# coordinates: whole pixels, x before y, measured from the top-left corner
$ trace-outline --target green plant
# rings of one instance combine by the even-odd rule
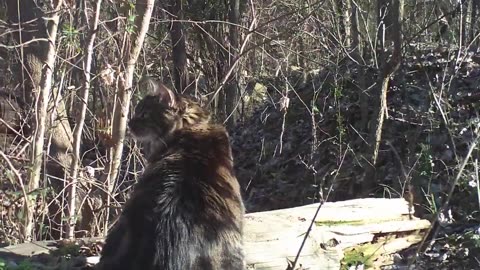
[[[343,96],[343,87],[339,84],[341,83],[337,82],[334,87],[334,95],[336,107],[337,108],[336,113],[337,130],[338,134],[338,142],[340,146],[341,146],[346,134],[346,130],[344,120],[341,109],[341,99]],[[341,153],[341,148],[340,151]]]
[[[62,33],[66,39],[67,43],[73,45],[75,44],[75,41],[80,33],[73,25],[69,24],[64,24],[62,28]]]
[[[431,148],[429,145],[425,144],[420,144],[421,150],[419,154],[419,175],[428,179],[430,179],[432,175],[433,171],[433,161]]]
[[[421,189],[424,196],[427,204],[425,207],[427,211],[433,214],[437,212],[438,198],[438,186],[432,183],[434,172],[433,154],[430,146],[426,144],[421,143],[420,146],[421,149],[420,153],[417,153],[418,163],[417,176],[413,182]]]
[[[18,266],[9,266],[6,261],[0,258],[0,270],[31,270],[35,269],[31,262],[27,260],[23,260]]]
[[[126,30],[126,32],[130,33],[130,34],[134,32],[135,28],[135,21],[136,15],[132,14],[133,15],[129,15],[127,19]]]
[[[345,252],[345,255],[341,263],[341,270],[344,270],[349,269],[353,266],[365,265],[364,266],[364,268],[367,269],[373,265],[373,261],[374,257],[371,255],[374,255],[367,252],[368,248],[362,246],[362,247],[357,248],[353,248]]]
[[[78,256],[80,253],[80,245],[79,245],[75,243],[69,243],[62,246],[57,250],[53,253],[56,255],[61,256],[69,256],[67,257],[74,256]]]
[[[25,260],[21,262],[18,266],[13,269],[17,270],[31,270],[35,269],[31,263],[30,261]]]

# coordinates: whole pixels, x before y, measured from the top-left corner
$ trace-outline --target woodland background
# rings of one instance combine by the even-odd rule
[[[237,173],[243,189],[247,210],[251,212],[288,207],[325,200],[332,201],[363,197],[405,197],[419,215],[434,221],[441,240],[439,246],[431,245],[427,260],[480,266],[478,145],[480,100],[480,0],[319,0],[224,0],[107,1],[97,0],[0,0],[0,242],[4,245],[26,241],[103,235],[117,215],[145,164],[139,148],[129,136],[126,124],[132,109],[143,94],[139,81],[145,75],[157,77],[176,91],[194,96],[214,113],[215,119],[228,127],[231,136]]]

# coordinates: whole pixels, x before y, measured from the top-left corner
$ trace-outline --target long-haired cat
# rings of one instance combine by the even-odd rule
[[[166,270],[245,270],[242,235],[244,210],[238,182],[234,174],[232,154],[228,135],[224,127],[211,123],[209,113],[191,99],[177,94],[153,79],[147,78],[144,83],[151,91],[138,104],[128,126],[134,137],[146,147],[147,167],[126,203],[120,217],[108,235],[97,269],[108,270],[136,269],[143,270],[153,269]]]

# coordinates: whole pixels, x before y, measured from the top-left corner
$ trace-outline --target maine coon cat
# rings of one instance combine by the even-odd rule
[[[97,269],[121,269],[198,270],[245,270],[242,234],[244,210],[238,182],[234,174],[232,154],[228,134],[223,126],[211,123],[209,113],[193,100],[185,96],[179,95],[153,79],[147,78],[142,82],[150,91],[137,105],[133,116],[128,124],[131,134],[145,147],[148,164],[144,172],[124,206],[121,216],[108,234]]]

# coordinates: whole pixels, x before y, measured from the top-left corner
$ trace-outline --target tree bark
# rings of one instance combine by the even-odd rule
[[[388,19],[390,27],[379,30],[378,34],[381,36],[377,39],[380,41],[379,47],[379,59],[382,61],[380,75],[376,84],[381,87],[379,92],[376,96],[373,119],[370,134],[370,165],[367,170],[366,176],[364,182],[363,191],[369,193],[371,188],[375,187],[375,167],[377,162],[379,150],[382,138],[383,122],[388,115],[387,100],[387,93],[390,80],[398,69],[401,63],[401,46],[402,44],[401,25],[403,10],[403,0],[391,0],[391,7],[388,13],[384,13],[386,8],[381,4],[386,4],[385,0],[378,0],[379,23],[384,25],[383,19]],[[387,35],[393,43],[393,53],[391,58],[387,61],[384,47],[387,42],[383,43],[382,40],[388,41],[382,38]]]
[[[23,5],[19,5],[19,0],[7,0],[7,7],[8,19],[11,24],[14,31],[13,36],[17,43],[21,44],[29,42],[35,38],[41,38],[42,40],[38,42],[29,44],[29,46],[20,46],[20,56],[24,64],[18,73],[22,77],[17,79],[22,83],[23,94],[22,95],[27,104],[32,104],[34,88],[39,85],[41,78],[41,70],[42,62],[46,57],[46,50],[48,45],[45,41],[46,35],[46,28],[41,19],[42,12],[35,4],[33,0],[22,1]]]
[[[366,127],[367,127],[369,107],[368,104],[369,98],[365,90],[367,89],[366,80],[367,75],[366,72],[366,67],[364,64],[365,59],[363,59],[367,53],[363,53],[362,47],[367,47],[365,46],[361,46],[362,39],[361,38],[360,28],[358,24],[358,6],[352,0],[348,0],[347,7],[349,8],[351,16],[350,17],[350,42],[350,48],[352,57],[358,64],[358,82],[359,99],[360,107],[360,120],[355,124],[358,131],[367,133]],[[364,35],[368,35],[368,33],[364,33]]]
[[[183,23],[178,20],[183,20],[183,9],[181,0],[174,0],[173,6],[169,7],[169,12],[173,15],[171,24],[170,25],[170,34],[172,47],[173,69],[173,75],[175,87],[178,93],[183,93],[188,85],[188,76],[186,66],[187,62],[186,45],[186,31],[184,30]]]
[[[459,4],[460,23],[460,27],[459,31],[460,35],[459,41],[461,42],[460,47],[465,46],[465,42],[469,41],[468,40],[467,33],[467,13],[469,5],[469,1],[466,1],[464,0],[464,3],[460,5]]]
[[[45,158],[46,175],[52,183],[48,184],[58,193],[64,188],[63,180],[67,178],[67,170],[71,164],[72,132],[68,120],[63,100],[58,89],[51,89],[51,78],[42,84],[49,87],[48,99],[40,101],[45,103],[35,103],[35,97],[40,89],[37,89],[45,78],[44,68],[54,68],[49,62],[49,50],[53,48],[51,37],[47,32],[46,21],[49,26],[49,33],[56,34],[51,32],[57,25],[52,21],[42,19],[43,13],[33,0],[7,0],[7,6],[8,20],[13,23],[14,33],[14,38],[20,45],[28,42],[28,46],[20,46],[20,56],[23,64],[17,74],[21,75],[16,79],[21,82],[23,91],[22,96],[26,105],[23,110],[43,110],[42,106],[47,106],[45,119],[29,119],[33,127],[40,125],[39,120],[45,120],[42,127],[45,138],[45,132],[49,133],[50,148]],[[62,213],[57,204],[50,204],[54,209],[50,209],[51,213]],[[52,236],[56,237],[60,236],[57,227],[50,227]],[[61,224],[61,214],[53,216],[55,224]],[[36,149],[43,153],[45,149]],[[50,76],[53,71],[47,70]],[[36,38],[38,42],[30,42]],[[36,136],[40,135],[37,131]],[[39,173],[36,177],[40,177]]]
[[[121,76],[116,100],[112,126],[112,142],[114,146],[111,150],[111,159],[107,167],[106,177],[106,182],[108,189],[106,196],[107,205],[110,201],[110,194],[112,193],[118,174],[121,161],[125,136],[128,115],[130,107],[134,71],[137,60],[143,45],[144,39],[148,29],[154,4],[154,0],[138,0],[135,5],[137,15],[135,19],[135,30],[131,36],[131,44],[130,48],[126,53],[124,65],[125,69]],[[108,212],[107,217],[104,227],[104,233],[106,233],[108,226]]]
[[[47,120],[47,110],[49,102],[49,98],[51,91],[53,73],[56,54],[55,45],[59,20],[59,10],[62,4],[62,0],[53,1],[54,6],[50,18],[47,23],[48,48],[46,51],[46,57],[42,71],[42,75],[38,91],[38,101],[36,111],[36,126],[33,144],[32,159],[32,167],[29,176],[29,186],[28,190],[31,191],[38,189],[40,181],[40,175],[42,167],[44,154],[44,143]],[[33,211],[28,211],[28,225],[25,226],[26,230],[26,238],[27,240],[31,240],[34,224],[33,215]]]
[[[35,20],[34,24],[27,24],[25,30],[33,31],[21,31],[17,32],[16,39],[21,45],[24,42],[33,40],[37,34],[46,39],[35,46],[27,49],[23,51],[26,63],[25,68],[27,72],[22,74],[23,76],[28,74],[29,78],[24,78],[25,87],[24,94],[25,99],[30,102],[37,101],[34,105],[35,117],[33,122],[34,130],[32,145],[31,165],[27,187],[27,193],[31,192],[39,188],[44,158],[44,152],[46,128],[48,121],[48,116],[47,112],[51,90],[52,80],[55,58],[55,46],[59,17],[59,9],[62,3],[62,0],[54,1],[50,17],[47,21],[47,26],[43,25],[43,20],[39,19],[39,9],[35,8],[33,1],[29,3],[22,2],[23,5],[18,5],[19,2],[12,0],[7,2],[8,11],[10,22],[17,23],[20,31],[23,22]],[[36,196],[26,197],[24,206],[25,214],[23,228],[23,232],[24,240],[31,241],[34,236],[34,216]]]
[[[472,0],[471,6],[471,10],[470,21],[471,22],[469,34],[469,42],[473,42],[477,33],[478,33],[478,23],[477,19],[478,15],[478,11],[480,7],[480,0]]]
[[[240,22],[240,0],[230,0],[229,13],[229,19],[230,23],[229,28],[229,35],[230,47],[228,61],[229,59],[229,65],[224,66],[231,66],[233,62],[238,57],[239,43],[239,34],[238,25]],[[226,91],[225,96],[226,122],[228,127],[231,128],[233,127],[236,121],[238,115],[237,114],[236,106],[239,98],[238,79],[237,81],[238,67],[233,72],[234,76],[230,79],[225,90]]]
[[[348,38],[348,34],[346,30],[345,19],[345,8],[343,0],[333,0],[331,1],[332,5],[332,10],[334,14],[334,19],[335,29],[334,33],[335,33],[339,36],[335,37],[332,37],[332,41],[334,45],[335,44],[339,42],[335,40],[339,40],[341,42]]]
[[[73,133],[74,142],[73,155],[73,161],[70,169],[71,181],[69,197],[69,224],[67,234],[67,238],[73,238],[75,229],[76,219],[76,189],[77,185],[78,171],[80,164],[80,154],[81,140],[87,109],[91,78],[90,76],[93,54],[93,47],[95,40],[98,27],[100,11],[102,0],[96,0],[94,18],[90,26],[89,35],[86,42],[86,46],[85,50],[86,54],[83,61],[83,73],[84,79],[82,88],[79,97],[79,103],[81,106],[80,111],[77,116],[76,123]]]
[[[351,21],[356,18],[353,16],[352,9],[352,4],[351,0],[346,0],[343,4],[344,7],[342,11],[343,11],[343,15],[345,31],[345,45],[347,48],[352,46],[353,42],[353,38],[352,27],[354,23]]]

